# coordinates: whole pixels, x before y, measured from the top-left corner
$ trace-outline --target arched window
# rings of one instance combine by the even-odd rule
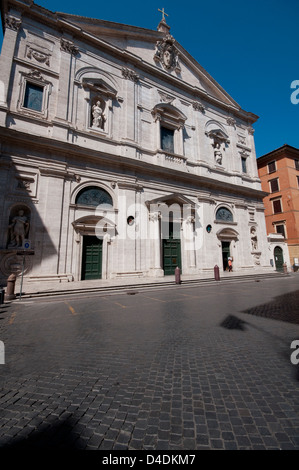
[[[76,198],[76,204],[94,207],[100,206],[104,208],[113,208],[113,200],[108,192],[98,187],[88,187],[81,190],[78,194]]]
[[[216,220],[227,222],[233,222],[233,216],[230,210],[225,207],[221,207],[217,210],[216,215]]]

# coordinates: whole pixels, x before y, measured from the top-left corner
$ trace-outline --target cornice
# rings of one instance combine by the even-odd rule
[[[284,145],[264,155],[257,158],[257,163],[259,167],[261,167],[274,159],[275,158],[283,158],[294,157],[298,159],[299,159],[299,149],[296,148],[288,145],[289,144],[284,144]]]
[[[88,154],[88,158],[95,163],[101,161],[101,166],[106,165],[114,171],[119,172],[119,168],[125,167],[136,175],[141,175],[137,178],[141,185],[144,179],[143,175],[147,175],[147,179],[152,177],[158,178],[163,185],[166,181],[176,181],[178,185],[186,185],[195,189],[206,189],[219,192],[220,191],[238,196],[244,196],[261,201],[267,193],[253,188],[243,187],[202,176],[195,175],[172,168],[167,168],[157,165],[139,160],[132,159],[106,152],[89,149]],[[35,152],[39,153],[42,150],[45,156],[48,151],[51,155],[55,155],[55,161],[58,166],[60,164],[57,159],[61,158],[63,165],[66,165],[65,155],[72,158],[86,159],[86,155],[83,148],[73,143],[67,143],[41,136],[32,135],[11,129],[0,127],[0,138],[3,144],[9,144],[13,147],[19,146],[22,150],[29,148],[31,152]]]
[[[50,68],[43,67],[43,66],[37,63],[34,63],[34,64],[30,61],[22,58],[16,57],[14,57],[13,60],[16,63],[28,68],[29,67],[30,69],[34,69],[38,70],[44,74],[47,74],[47,76],[51,76],[54,78],[58,79],[60,74],[54,71]]]

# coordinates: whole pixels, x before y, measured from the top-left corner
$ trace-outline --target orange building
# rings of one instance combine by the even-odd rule
[[[290,263],[297,269],[296,265],[299,260],[299,149],[290,146],[286,144],[281,147],[257,159],[258,171],[261,180],[262,190],[268,193],[264,200],[266,224],[267,233],[278,233],[283,235],[288,246],[290,259]]]

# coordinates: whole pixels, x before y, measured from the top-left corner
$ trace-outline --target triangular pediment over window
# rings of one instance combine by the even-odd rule
[[[188,198],[180,194],[176,193],[173,193],[168,195],[156,198],[155,199],[146,201],[146,204],[148,207],[157,205],[161,204],[165,204],[169,206],[173,205],[174,204],[183,205],[187,205],[193,208],[195,207],[195,203]]]
[[[89,89],[104,96],[112,98],[115,98],[117,94],[117,91],[102,80],[103,79],[84,78],[83,81],[83,87],[87,89]]]

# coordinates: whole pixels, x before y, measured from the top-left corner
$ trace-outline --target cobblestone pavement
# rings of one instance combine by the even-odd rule
[[[0,338],[5,344],[5,364],[0,366],[0,447],[4,449],[169,450],[236,449],[299,449],[299,379],[297,367],[290,362],[292,340],[299,340],[298,303],[299,294],[297,277],[293,276],[283,279],[245,282],[223,285],[219,282],[212,286],[192,287],[177,286],[173,289],[104,296],[95,295],[15,301],[0,307]]]

